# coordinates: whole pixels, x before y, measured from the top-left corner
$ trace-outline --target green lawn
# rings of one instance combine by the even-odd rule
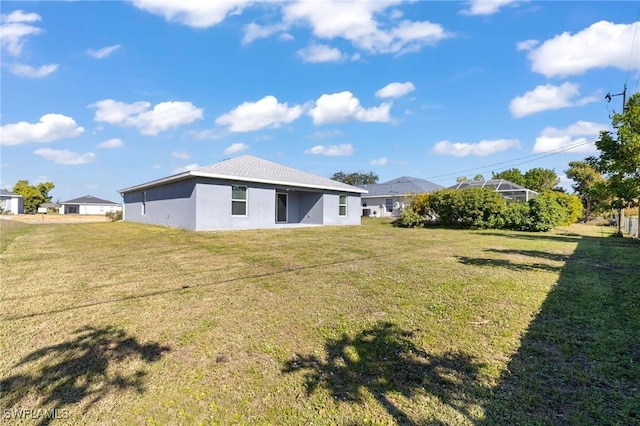
[[[1,408],[5,418],[21,409],[57,409],[59,420],[27,418],[23,424],[314,424],[640,424],[640,244],[630,239],[611,238],[611,228],[576,225],[543,234],[509,232],[394,228],[384,221],[364,220],[363,226],[199,233],[127,223],[64,224],[54,225],[20,224],[0,220],[2,251],[2,325],[0,329]]]

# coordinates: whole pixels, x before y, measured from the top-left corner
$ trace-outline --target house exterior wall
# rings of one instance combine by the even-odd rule
[[[368,216],[381,218],[382,217],[398,217],[401,215],[403,208],[411,203],[412,197],[409,195],[396,195],[398,196],[378,197],[370,197],[362,198],[362,214],[365,215],[365,210],[369,211]],[[386,202],[389,198],[391,200],[392,210],[391,212],[387,211]]]
[[[359,194],[347,194],[347,216],[339,216],[339,193],[316,190],[238,181],[232,181],[203,178],[193,178],[189,180],[171,183],[146,189],[146,214],[142,214],[142,191],[136,191],[124,194],[124,220],[143,223],[161,225],[193,230],[251,229],[282,227],[292,224],[319,225],[323,224],[340,225],[355,225],[360,224],[361,211]],[[247,186],[247,214],[243,216],[232,216],[232,185]],[[287,193],[287,223],[276,222],[276,193]]]
[[[119,211],[123,209],[123,206],[113,205],[102,205],[94,204],[96,205],[82,204],[62,204],[60,209],[59,214],[69,214],[92,215],[103,215],[108,212]]]
[[[334,193],[325,193],[323,197],[323,225],[359,225],[361,222],[361,213],[360,198],[359,194],[343,194],[347,196],[347,216],[339,216],[339,199],[340,193],[336,192]]]
[[[0,207],[4,211],[13,214],[23,214],[24,210],[24,200],[22,197],[18,197],[12,196],[14,197],[3,197],[0,201]]]
[[[299,222],[306,224],[314,224],[319,225],[323,223],[323,216],[324,210],[323,206],[324,198],[322,193],[318,192],[316,193],[301,193],[299,199]]]
[[[192,230],[196,229],[195,207],[196,203],[196,182],[192,180],[174,182],[161,186],[148,188],[143,191],[136,191],[123,194],[123,202],[124,206],[123,219],[127,221],[166,226]],[[143,214],[143,196],[145,196],[145,209]]]

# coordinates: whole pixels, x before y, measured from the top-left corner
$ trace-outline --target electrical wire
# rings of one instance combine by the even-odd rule
[[[598,140],[598,138],[594,138],[588,140],[577,142],[568,146],[545,151],[538,153],[500,162],[490,164],[469,169],[462,170],[450,173],[432,176],[424,179],[438,181],[438,178],[456,177],[471,171],[478,171],[482,170],[487,171],[499,171],[508,169],[518,165],[529,163],[577,148],[594,142]],[[495,169],[495,166],[503,165],[508,163],[508,166]],[[524,160],[526,161],[516,162],[520,160]],[[445,179],[439,179],[439,181],[443,181]]]

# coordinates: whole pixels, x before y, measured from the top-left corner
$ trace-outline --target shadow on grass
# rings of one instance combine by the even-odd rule
[[[13,368],[28,365],[31,373],[16,374],[0,380],[0,403],[3,408],[8,409],[24,403],[31,402],[35,397],[41,407],[53,410],[61,410],[73,404],[83,403],[87,409],[111,392],[122,392],[133,390],[139,393],[144,393],[145,371],[141,369],[126,375],[112,370],[125,367],[137,359],[147,363],[158,361],[171,348],[154,343],[141,344],[123,330],[110,327],[101,328],[85,327],[76,331],[76,337],[70,340],[34,351],[18,362]],[[46,425],[52,420],[43,417],[38,425]]]
[[[631,265],[640,265],[640,251],[634,241],[624,239],[581,237],[574,252],[560,272],[559,280],[547,296],[539,312],[522,339],[520,347],[509,362],[485,407],[486,417],[476,425],[528,424],[553,425],[621,425],[640,424],[640,279],[638,273],[629,273]],[[513,253],[551,260],[562,260],[544,253],[517,250]],[[550,237],[536,234],[518,238],[533,239]]]
[[[539,270],[554,272],[558,272],[562,267],[541,263],[518,263],[505,259],[483,258],[475,258],[463,256],[459,256],[458,261],[464,265],[477,266],[489,266],[519,271],[541,271]]]
[[[319,387],[326,388],[335,399],[353,403],[365,403],[368,394],[374,397],[399,424],[422,424],[426,419],[414,419],[400,406],[393,394],[409,398],[419,394],[430,394],[468,419],[473,420],[469,407],[481,404],[486,390],[479,383],[479,371],[484,366],[468,355],[457,353],[448,353],[441,356],[430,355],[412,343],[413,333],[402,330],[392,323],[385,322],[360,332],[354,338],[344,334],[340,339],[325,342],[325,359],[312,355],[297,355],[285,363],[283,373],[305,371],[307,393],[311,394]],[[442,423],[437,420],[429,420],[430,424]]]

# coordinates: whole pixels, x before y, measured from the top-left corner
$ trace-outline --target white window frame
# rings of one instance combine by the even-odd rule
[[[340,194],[338,198],[338,212],[340,217],[343,217],[348,216],[348,196],[345,194]],[[340,202],[342,197],[344,197],[344,203]],[[344,213],[342,213],[342,207],[344,207]]]
[[[232,185],[231,188],[231,216],[234,217],[247,217],[248,215],[248,186],[244,185]],[[233,213],[233,206],[234,202],[244,202],[245,206],[245,211],[243,215]],[[233,194],[234,188],[244,188],[245,190],[245,198],[243,199],[235,199],[233,198]]]

